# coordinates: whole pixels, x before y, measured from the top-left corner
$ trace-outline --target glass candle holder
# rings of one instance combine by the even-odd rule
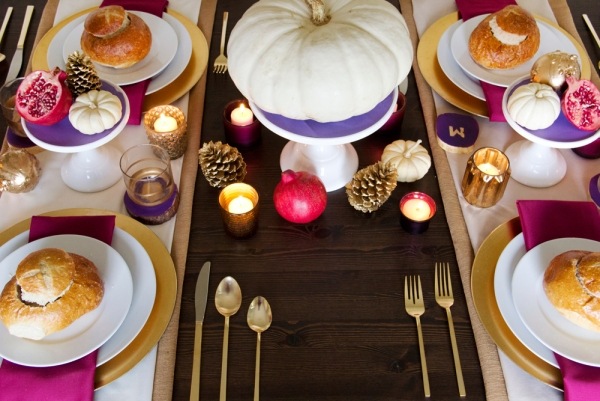
[[[235,238],[247,238],[252,236],[256,231],[258,222],[259,197],[256,190],[250,185],[243,183],[235,183],[227,186],[220,192],[219,199],[220,209],[225,229],[228,234]]]
[[[390,132],[399,130],[401,126],[405,112],[406,106],[406,97],[402,92],[398,91],[398,97],[396,103],[396,107],[388,120],[380,129],[380,131]]]
[[[17,90],[21,83],[23,82],[24,78],[18,78],[7,82],[0,88],[0,105],[3,117],[12,131],[13,134],[22,138],[28,138],[21,124],[21,117],[15,107],[15,99]]]
[[[260,142],[261,136],[261,124],[252,112],[246,99],[239,99],[229,102],[225,107],[223,113],[223,121],[226,140],[229,144],[242,147],[249,147]]]
[[[126,188],[124,200],[127,211],[133,218],[146,224],[160,224],[167,221],[176,214],[179,203],[179,193],[173,177],[168,152],[160,146],[151,144],[141,144],[132,147],[125,151],[120,160],[120,166]]]
[[[402,228],[407,232],[411,234],[419,234],[427,231],[430,222],[437,210],[435,201],[427,194],[420,192],[410,192],[402,197],[399,204],[400,212],[400,223]]]
[[[184,114],[178,107],[168,105],[152,107],[144,116],[144,125],[148,139],[151,144],[157,145],[165,149],[168,153],[171,159],[176,159],[180,157],[185,153],[188,143],[187,122]]]
[[[490,207],[494,205],[501,199],[503,195],[510,177],[510,165],[508,157],[498,149],[490,147],[485,147],[477,150],[469,157],[461,185],[462,192],[466,201],[472,205],[483,208]]]

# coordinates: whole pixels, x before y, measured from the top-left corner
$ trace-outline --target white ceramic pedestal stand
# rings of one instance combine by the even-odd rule
[[[565,175],[567,170],[567,162],[559,149],[571,149],[587,145],[600,137],[600,130],[596,132],[583,133],[580,131],[577,140],[550,140],[536,134],[536,130],[529,130],[516,123],[511,117],[507,109],[507,102],[508,98],[517,85],[523,84],[524,79],[519,79],[516,83],[507,88],[504,95],[502,106],[504,115],[509,125],[520,135],[525,138],[510,145],[505,152],[510,162],[511,172],[511,178],[527,186],[541,188],[550,187],[559,183]],[[559,124],[555,122],[549,129],[555,128],[560,131]],[[561,116],[563,127],[565,123],[565,117]],[[569,125],[568,129],[575,129]]]
[[[23,127],[30,140],[43,149],[59,153],[68,153],[61,167],[61,176],[65,184],[72,189],[81,192],[97,192],[109,188],[121,179],[121,172],[119,166],[120,152],[113,146],[109,142],[121,132],[127,123],[130,112],[127,96],[120,87],[103,81],[103,85],[108,85],[110,90],[121,98],[123,114],[119,122],[109,130],[99,134],[87,136],[75,130],[66,117],[54,126],[48,127],[40,127],[23,121]],[[60,145],[52,139],[60,136]],[[51,130],[56,130],[60,135],[54,134]],[[74,138],[71,145],[68,138]]]
[[[250,105],[258,120],[267,128],[276,134],[290,140],[283,148],[280,159],[280,164],[282,171],[289,169],[296,171],[306,171],[316,175],[320,178],[328,192],[334,191],[345,186],[351,180],[359,165],[357,152],[350,143],[364,138],[378,130],[389,118],[393,111],[398,95],[397,87],[393,93],[389,109],[376,123],[360,131],[347,135],[331,138],[325,138],[309,137],[281,128],[268,119],[262,111],[250,101]]]

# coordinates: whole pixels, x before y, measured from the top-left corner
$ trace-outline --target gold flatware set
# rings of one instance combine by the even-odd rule
[[[435,297],[437,304],[446,310],[447,314],[450,335],[457,381],[460,396],[465,397],[466,393],[454,328],[452,316],[450,309],[454,302],[449,263],[436,263],[434,283],[435,291]],[[424,390],[425,397],[431,396],[422,329],[420,318],[425,312],[424,298],[422,289],[421,280],[419,275],[405,276],[405,287],[404,291],[406,312],[416,320]]]
[[[225,55],[225,47],[226,37],[228,18],[228,13],[226,10],[223,14],[222,31],[221,35],[220,48],[220,53],[216,59],[215,59],[213,68],[213,72],[221,74],[227,72],[227,58]]]

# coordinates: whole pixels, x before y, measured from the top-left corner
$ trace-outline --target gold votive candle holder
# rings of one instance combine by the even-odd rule
[[[243,183],[234,183],[225,187],[219,194],[219,204],[225,230],[232,237],[241,239],[251,237],[256,231],[258,223],[259,196],[257,191],[250,185]]]
[[[475,151],[468,160],[461,185],[462,192],[465,199],[469,204],[479,207],[484,208],[490,207],[496,204],[502,197],[504,193],[510,177],[510,165],[508,157],[501,150],[491,147],[484,147]]]
[[[166,150],[172,160],[181,157],[186,151],[188,143],[187,122],[184,113],[177,107],[170,105],[156,106],[147,111],[144,116],[144,125],[148,139],[151,144],[158,145]],[[155,123],[161,116],[165,116],[174,118],[177,124],[176,128],[165,131],[155,129]]]

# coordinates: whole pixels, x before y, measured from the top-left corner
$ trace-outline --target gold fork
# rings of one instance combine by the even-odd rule
[[[405,297],[405,308],[408,314],[416,319],[422,372],[424,391],[426,397],[430,397],[430,389],[427,368],[424,346],[421,326],[420,317],[425,312],[420,276],[418,275],[405,277],[405,287],[404,291]]]
[[[223,14],[223,21],[221,38],[220,47],[220,52],[219,56],[215,60],[213,70],[214,73],[225,73],[227,70],[227,58],[224,53],[225,47],[226,32],[227,28],[228,16],[228,12],[225,11]]]
[[[450,309],[454,302],[453,292],[452,288],[449,263],[435,263],[435,297],[438,304],[446,310],[447,314],[450,335],[457,381],[460,396],[462,397],[466,396],[466,392],[463,377],[461,365],[457,347],[456,339],[452,315]]]

